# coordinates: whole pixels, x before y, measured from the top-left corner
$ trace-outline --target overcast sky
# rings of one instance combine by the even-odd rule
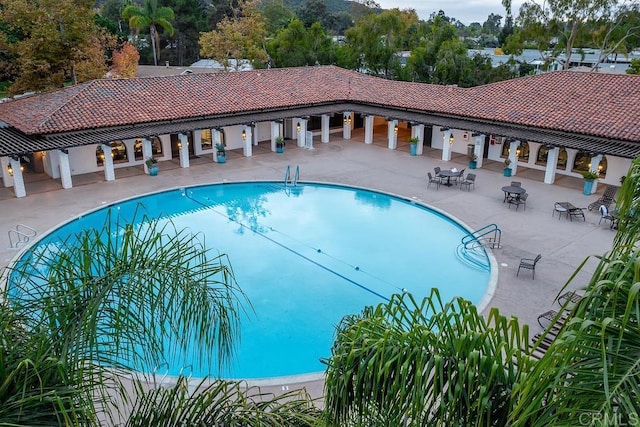
[[[505,10],[500,0],[403,0],[377,0],[381,7],[385,9],[397,8],[401,9],[415,9],[420,19],[427,20],[432,13],[440,10],[444,11],[446,16],[458,19],[464,24],[468,25],[473,22],[484,23],[491,12],[504,17],[500,24],[504,24]],[[512,0],[513,7],[512,14],[517,17],[520,0]]]

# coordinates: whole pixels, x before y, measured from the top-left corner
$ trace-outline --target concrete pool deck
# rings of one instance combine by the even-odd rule
[[[531,335],[541,330],[536,321],[538,315],[557,306],[553,300],[579,264],[588,256],[602,254],[610,249],[615,232],[607,225],[599,225],[600,214],[597,210],[585,212],[586,221],[552,218],[553,202],[568,201],[576,206],[585,208],[603,192],[602,185],[597,194],[586,196],[581,193],[582,180],[557,175],[556,185],[547,185],[542,182],[544,172],[519,167],[517,177],[503,177],[502,163],[486,161],[482,169],[476,169],[476,190],[462,191],[457,187],[427,188],[427,173],[437,166],[447,168],[467,168],[467,157],[458,155],[449,162],[440,161],[441,151],[426,148],[423,156],[410,157],[408,144],[402,142],[397,150],[387,150],[385,142],[376,140],[373,145],[364,145],[362,136],[355,135],[349,141],[334,136],[327,145],[316,142],[313,150],[295,147],[290,141],[283,155],[270,152],[266,142],[254,148],[254,157],[244,157],[235,150],[228,152],[227,164],[212,163],[211,156],[192,159],[190,168],[180,169],[176,162],[161,162],[159,176],[152,177],[142,174],[142,166],[116,169],[116,181],[105,182],[102,173],[73,176],[73,189],[62,190],[59,180],[44,179],[27,181],[27,197],[16,199],[10,189],[0,189],[0,222],[2,233],[0,237],[0,267],[5,267],[18,252],[9,248],[8,231],[22,223],[37,230],[40,235],[71,218],[115,201],[165,189],[226,181],[259,180],[283,180],[287,165],[300,166],[300,181],[313,181],[344,184],[374,189],[414,199],[447,212],[475,229],[495,222],[502,231],[502,247],[492,251],[498,263],[498,283],[488,307],[497,307],[503,315],[518,317],[521,322],[529,324]],[[258,383],[265,392],[281,393],[284,386],[291,390],[303,385],[314,398],[322,395],[322,381],[303,375],[294,382],[275,379]],[[525,210],[521,206],[517,211],[503,202],[502,188],[513,180],[520,181],[529,194]],[[586,285],[598,261],[592,256],[568,287],[574,289]],[[515,277],[520,258],[533,258],[539,253],[543,256],[536,268],[536,278],[532,280],[530,271],[521,271],[522,276]]]

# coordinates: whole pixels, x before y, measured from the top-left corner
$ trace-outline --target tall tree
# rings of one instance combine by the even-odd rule
[[[35,2],[27,0],[0,0],[0,16],[10,37],[4,38],[4,50],[15,56],[18,67],[17,77],[11,89],[11,93],[19,93],[29,90],[45,90],[62,87],[65,81],[70,80],[75,83],[91,79],[105,77],[106,65],[104,52],[109,40],[95,25],[92,1],[46,0]]]
[[[174,29],[171,22],[175,17],[173,10],[171,8],[158,6],[158,0],[144,0],[143,7],[133,4],[127,5],[122,12],[122,17],[128,20],[130,28],[135,29],[137,33],[149,28],[154,60],[154,65],[158,65],[158,59],[160,55],[160,38],[158,28],[159,26],[166,31],[170,37],[174,34]]]
[[[608,17],[619,0],[549,0],[539,4],[536,0],[527,0],[521,5],[516,22],[520,28],[523,41],[533,40],[541,52],[552,50],[551,59],[557,59],[560,53],[564,53],[563,67],[567,69],[570,65],[571,57],[575,42],[583,33],[586,24],[591,21],[595,21],[602,17]],[[511,0],[502,0],[507,10],[511,10]]]
[[[199,42],[201,48],[200,52],[203,57],[212,58],[224,65],[228,70],[234,62],[237,70],[241,65],[241,60],[248,60],[256,67],[264,67],[268,60],[265,43],[266,32],[264,20],[260,14],[255,0],[239,1],[238,7],[234,9],[234,18],[225,17],[218,25],[215,30],[201,34]]]

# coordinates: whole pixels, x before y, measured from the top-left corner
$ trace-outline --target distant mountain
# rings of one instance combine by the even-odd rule
[[[370,8],[358,2],[345,0],[325,0],[326,7],[329,14],[336,14],[340,12],[346,12],[355,16],[360,16]],[[290,8],[295,12],[299,6],[307,2],[307,0],[284,0],[284,5]]]

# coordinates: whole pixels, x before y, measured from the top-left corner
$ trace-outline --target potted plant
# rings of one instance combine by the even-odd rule
[[[408,141],[410,144],[410,155],[412,156],[416,156],[417,152],[417,143],[419,142],[419,138],[417,137],[410,137]]]
[[[477,157],[475,153],[471,153],[469,156],[469,165],[468,165],[470,169],[476,169],[477,165]]]
[[[225,163],[226,161],[226,147],[221,143],[216,143],[216,158],[218,163]]]
[[[150,176],[155,176],[158,174],[159,168],[157,160],[152,157],[148,157],[145,161]]]
[[[584,181],[583,194],[587,195],[591,195],[594,180],[596,180],[599,176],[597,172],[593,171],[583,171],[581,173]]]
[[[282,136],[278,136],[275,140],[276,146],[276,152],[279,153],[283,153],[285,145],[285,142],[283,137]]]
[[[512,170],[510,167],[511,162],[509,158],[506,158],[504,162],[503,176],[507,177],[511,176],[512,172]]]

